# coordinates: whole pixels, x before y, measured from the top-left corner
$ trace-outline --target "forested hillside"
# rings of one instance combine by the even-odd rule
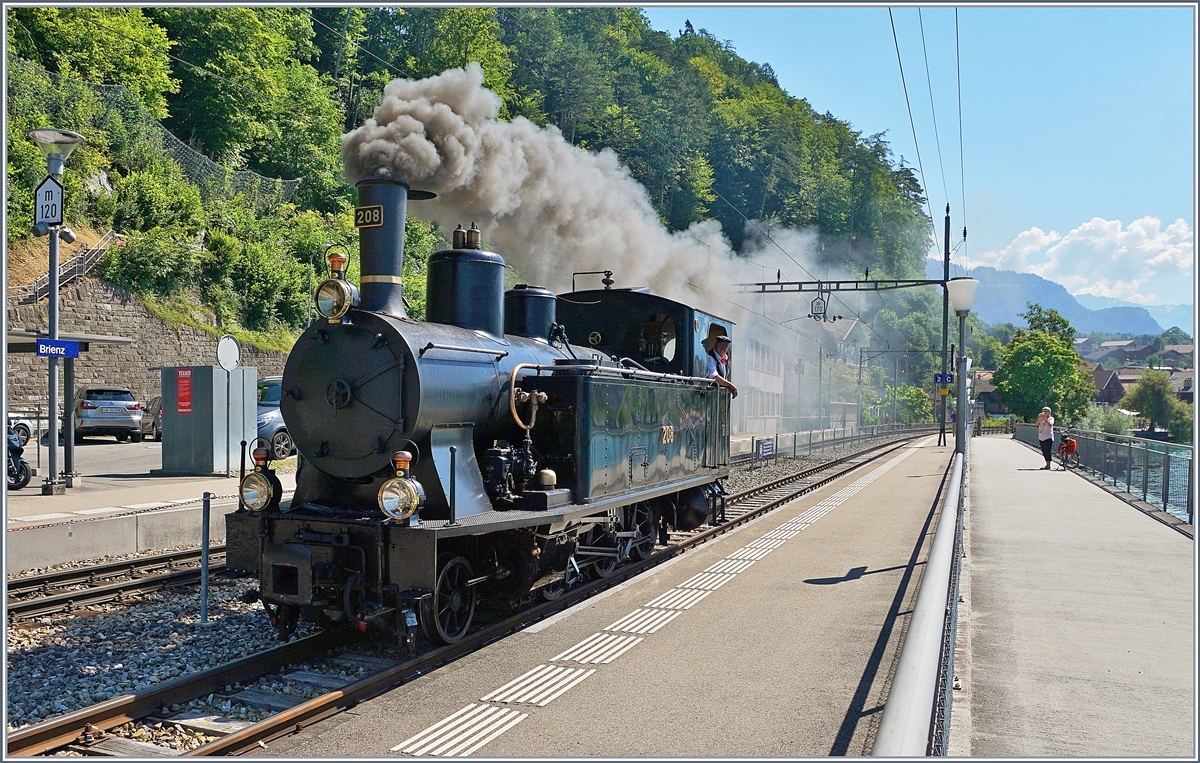
[[[484,84],[502,97],[501,119],[523,116],[539,125],[554,125],[570,143],[588,150],[613,149],[646,189],[665,227],[679,231],[698,221],[715,218],[736,249],[765,230],[806,229],[816,233],[813,268],[883,277],[920,277],[931,229],[916,175],[893,158],[883,135],[865,136],[832,114],[817,114],[801,96],[781,90],[769,65],[745,60],[719,34],[686,27],[677,37],[652,30],[639,9],[333,8],[9,8],[8,241],[29,236],[32,189],[44,173],[44,161],[24,133],[45,124],[77,130],[89,139],[67,164],[68,217],[78,225],[123,232],[129,240],[103,263],[104,275],[152,302],[186,316],[208,311],[222,330],[247,330],[283,343],[307,323],[310,288],[329,243],[356,244],[348,213],[354,192],[341,175],[340,136],[369,118],[386,83],[396,77],[423,78],[475,61],[483,65]],[[889,296],[890,309],[871,308],[873,342],[927,348],[940,338],[940,295],[922,290]],[[439,229],[410,218],[406,292],[420,315],[424,259],[442,240]],[[145,121],[157,120],[194,152],[210,157],[226,172],[201,179]],[[254,180],[250,172],[266,178],[299,181],[293,185]]]

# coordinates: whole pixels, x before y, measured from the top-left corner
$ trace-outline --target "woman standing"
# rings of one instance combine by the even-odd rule
[[[1052,470],[1052,450],[1054,434],[1053,428],[1055,421],[1051,413],[1051,408],[1044,406],[1036,421],[1038,433],[1039,445],[1045,460],[1045,465],[1042,470]]]

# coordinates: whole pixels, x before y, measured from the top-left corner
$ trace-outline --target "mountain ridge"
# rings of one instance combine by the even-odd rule
[[[986,266],[971,268],[969,275],[979,280],[980,284],[972,310],[986,323],[1009,323],[1025,325],[1019,314],[1025,312],[1030,302],[1055,310],[1068,320],[1076,331],[1085,334],[1096,332],[1142,335],[1161,333],[1164,329],[1145,307],[1124,305],[1095,309],[1086,308],[1060,284],[1030,273],[1001,270]],[[941,278],[943,265],[940,260],[926,259],[926,274],[927,278]],[[969,274],[960,267],[951,265],[951,277]]]

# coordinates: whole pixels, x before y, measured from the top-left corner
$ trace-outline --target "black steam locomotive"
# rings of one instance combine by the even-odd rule
[[[646,558],[670,528],[685,530],[720,521],[725,504],[720,480],[729,474],[729,393],[705,378],[706,354],[717,335],[731,334],[732,323],[645,291],[615,289],[607,272],[603,288],[557,296],[540,287],[520,285],[504,293],[504,260],[482,249],[479,230],[454,230],[452,247],[429,258],[426,322],[406,316],[401,281],[407,200],[432,196],[387,180],[360,181],[356,223],[360,231],[361,293],[344,278],[345,256],[330,255],[332,276],[318,287],[314,298],[323,319],[306,329],[291,351],[283,376],[281,410],[301,457],[292,501],[280,503],[280,487],[261,448],[241,486],[242,509],[227,516],[227,565],[258,574],[261,598],[282,639],[289,637],[300,617],[327,627],[377,628],[411,647],[418,623],[432,641],[452,644],[466,634],[480,596],[516,602],[535,593],[552,599],[589,575],[606,576],[627,560]]]

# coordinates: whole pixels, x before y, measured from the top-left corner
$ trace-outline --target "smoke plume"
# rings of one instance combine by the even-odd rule
[[[618,286],[649,286],[653,292],[680,300],[712,302],[715,294],[724,293],[733,275],[735,257],[716,220],[697,224],[676,234],[665,230],[644,189],[610,149],[590,153],[568,143],[556,127],[540,127],[522,117],[506,123],[495,118],[502,102],[496,94],[483,87],[483,71],[473,63],[423,80],[394,80],[385,87],[383,98],[373,117],[341,139],[348,181],[385,177],[440,194],[436,200],[410,204],[410,213],[449,227],[474,222],[481,226],[486,244],[509,260],[525,278],[558,291],[568,289],[572,271],[612,270]]]

